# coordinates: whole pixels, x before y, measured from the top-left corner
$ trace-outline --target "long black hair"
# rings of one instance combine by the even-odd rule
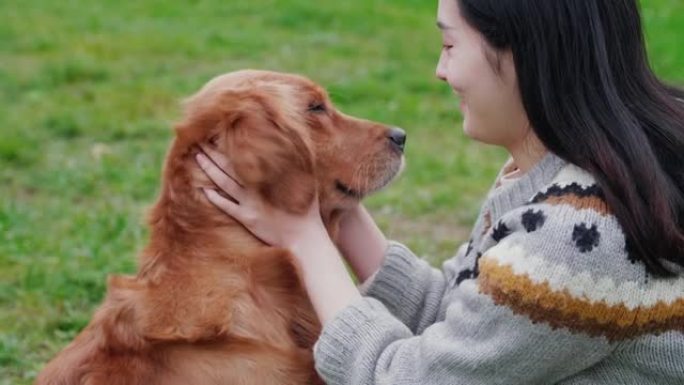
[[[463,18],[484,36],[486,43],[497,52],[512,50],[522,100],[533,130],[548,149],[560,157],[590,172],[596,179],[607,202],[624,230],[630,255],[644,263],[651,273],[658,276],[671,276],[684,265],[684,99],[684,92],[661,82],[653,73],[648,63],[637,0],[457,0]]]

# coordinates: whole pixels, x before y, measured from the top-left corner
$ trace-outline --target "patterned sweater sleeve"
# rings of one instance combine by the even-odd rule
[[[369,280],[362,285],[362,294],[372,297],[382,302],[392,315],[407,326],[415,334],[434,322],[446,287],[446,279],[443,272],[431,266],[425,261],[417,257],[405,246],[397,242],[390,242],[381,267]]]
[[[418,335],[395,315],[403,313],[403,307],[411,307],[410,313],[419,313],[421,304],[397,300],[381,302],[374,298],[362,298],[341,311],[325,328],[314,350],[317,370],[328,384],[470,384],[546,384],[559,382],[596,364],[611,354],[624,339],[646,332],[635,325],[636,317],[629,303],[639,296],[638,288],[628,282],[639,270],[626,260],[624,236],[615,218],[607,213],[566,204],[545,202],[527,205],[505,214],[489,232],[490,245],[485,248],[479,261],[479,277],[463,281],[457,286],[445,289],[443,298],[448,304],[443,315]],[[411,283],[401,271],[386,270],[384,280],[402,294]],[[441,286],[443,278],[431,272]]]

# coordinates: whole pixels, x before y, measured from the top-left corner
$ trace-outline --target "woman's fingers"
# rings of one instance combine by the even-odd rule
[[[231,200],[224,197],[214,190],[213,189],[203,188],[203,191],[208,200],[213,204],[230,216],[239,220],[239,205]]]
[[[242,197],[243,187],[236,182],[233,178],[228,175],[205,155],[201,153],[197,153],[196,159],[201,168],[214,183],[222,190],[231,197],[240,202]]]
[[[239,185],[244,187],[244,184],[238,179],[237,174],[230,161],[224,154],[216,150],[205,144],[200,144],[199,146],[206,156],[208,157],[217,165],[231,178]]]

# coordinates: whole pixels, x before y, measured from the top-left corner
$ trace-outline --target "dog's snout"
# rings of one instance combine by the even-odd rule
[[[396,127],[392,127],[389,131],[388,138],[395,147],[399,150],[403,152],[404,150],[406,139],[406,133],[401,129]]]

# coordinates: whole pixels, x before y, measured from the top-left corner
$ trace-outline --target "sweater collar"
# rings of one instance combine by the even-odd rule
[[[549,151],[542,159],[523,175],[508,183],[491,189],[489,195],[486,205],[490,208],[492,221],[495,222],[506,212],[523,205],[529,201],[534,195],[548,185],[563,167],[568,163],[556,155]],[[502,169],[496,181],[502,176],[504,170]]]

